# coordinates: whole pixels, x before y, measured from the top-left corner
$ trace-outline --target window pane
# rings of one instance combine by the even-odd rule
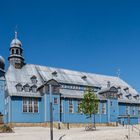
[[[102,103],[102,114],[106,114],[106,104],[104,103]]]
[[[69,113],[73,113],[73,102],[71,98],[69,101]]]
[[[38,99],[34,99],[34,112],[37,113],[38,113]]]
[[[82,113],[80,106],[81,102],[79,99],[78,104],[78,113]]]
[[[28,112],[28,101],[27,103],[28,98],[23,98],[23,112]]]
[[[29,112],[33,112],[32,99],[33,98],[29,98]]]

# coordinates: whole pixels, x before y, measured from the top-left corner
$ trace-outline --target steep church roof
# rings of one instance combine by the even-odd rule
[[[120,91],[123,95],[124,96],[123,100],[127,101],[126,94],[127,94],[124,89],[128,88],[130,93],[134,96],[138,95],[138,92],[134,89],[131,86],[121,79],[117,77],[111,76],[102,75],[98,74],[90,73],[75,71],[64,69],[50,67],[35,65],[30,64],[26,64],[20,69],[16,69],[11,65],[8,70],[6,74],[7,88],[8,91],[10,95],[14,95],[23,96],[27,95],[30,96],[40,96],[40,94],[39,92],[35,93],[30,92],[28,93],[24,92],[18,93],[15,86],[19,83],[21,83],[24,87],[24,85],[29,84],[31,87],[33,84],[31,78],[34,76],[36,76],[37,80],[37,84],[36,82],[37,87],[41,86],[44,82],[45,81],[47,81],[53,78],[54,79],[58,82],[61,83],[76,85],[90,86],[97,87],[102,88],[100,89],[105,89],[107,86],[108,81],[110,81],[111,86],[119,87],[121,89]],[[81,97],[79,96],[81,92],[81,91],[77,92],[73,93],[74,94],[70,96]],[[68,90],[64,92],[65,91],[61,89],[61,93],[62,91],[64,95],[70,92]],[[81,78],[86,75],[86,79]],[[58,74],[54,75],[53,74],[54,72]]]

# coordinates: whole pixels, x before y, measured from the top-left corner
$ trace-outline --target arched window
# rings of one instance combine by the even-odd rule
[[[14,49],[12,49],[12,54],[14,54]]]
[[[19,50],[17,48],[16,50],[16,54],[19,54]]]

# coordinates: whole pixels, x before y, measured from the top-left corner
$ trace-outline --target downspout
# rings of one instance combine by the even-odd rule
[[[8,121],[10,124],[11,120],[11,98],[9,94],[8,101],[9,99],[8,110],[9,110]]]
[[[44,114],[45,112],[44,117],[45,117],[44,120],[46,123],[47,119],[46,121],[47,117],[46,106],[46,96],[45,89],[45,85],[43,89],[45,91],[43,91],[45,95],[44,96]]]
[[[62,121],[62,113],[61,115],[62,112],[60,110],[62,110],[62,106],[61,97],[61,93],[60,95],[60,100],[59,104],[60,102],[59,107],[59,116],[60,114],[59,118],[60,116],[59,120],[61,124]]]
[[[108,123],[110,123],[110,99],[106,100],[108,101]]]

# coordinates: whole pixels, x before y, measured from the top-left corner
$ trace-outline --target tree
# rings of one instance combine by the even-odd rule
[[[92,116],[94,116],[94,127],[96,130],[95,121],[95,114],[99,113],[98,112],[98,107],[99,101],[96,94],[92,91],[94,90],[90,88],[87,88],[86,93],[85,91],[84,97],[80,105],[81,112],[85,114],[87,117],[88,118],[90,118],[92,124]]]

